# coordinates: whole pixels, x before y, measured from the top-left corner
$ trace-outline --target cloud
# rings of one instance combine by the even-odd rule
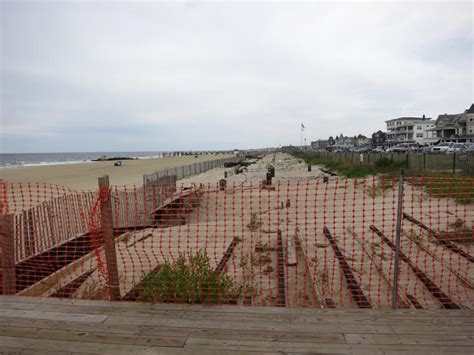
[[[60,151],[222,149],[299,144],[299,123],[304,122],[308,141],[341,133],[351,135],[384,129],[384,120],[405,115],[435,115],[446,112],[461,112],[470,105],[473,95],[472,53],[473,33],[472,2],[442,3],[190,3],[2,2],[1,116],[3,151]],[[28,144],[21,144],[28,137]]]

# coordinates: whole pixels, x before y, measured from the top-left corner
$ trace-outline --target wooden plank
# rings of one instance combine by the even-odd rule
[[[20,343],[22,338],[28,338],[32,337],[39,339],[50,340],[48,339],[71,341],[86,341],[89,343],[103,343],[156,346],[171,347],[182,347],[186,341],[187,335],[159,336],[146,336],[134,334],[122,334],[106,333],[95,331],[81,331],[57,329],[44,329],[32,327],[18,327],[0,326],[0,336],[14,336],[19,338]]]
[[[141,310],[158,310],[162,309],[171,310],[185,310],[189,312],[205,312],[238,313],[243,315],[248,313],[279,314],[290,314],[296,316],[309,316],[316,319],[323,317],[324,319],[331,318],[362,317],[379,317],[404,318],[408,317],[421,319],[425,318],[432,319],[447,319],[451,318],[468,319],[474,319],[474,310],[464,309],[460,310],[432,309],[417,310],[413,309],[400,309],[396,310],[386,309],[340,309],[298,308],[258,307],[251,307],[232,305],[202,305],[180,304],[159,304],[120,302],[112,302],[100,300],[58,299],[17,296],[0,295],[0,304],[8,304],[9,302],[18,303],[18,302],[39,304],[41,303],[71,305],[78,307],[117,308],[131,308]]]
[[[297,265],[297,254],[296,245],[297,245],[295,236],[289,236],[286,238],[287,246],[287,265],[289,266],[293,266]]]
[[[17,256],[17,261],[20,261],[28,257],[28,249],[29,235],[28,214],[27,210],[23,210],[21,216],[22,226],[21,233],[18,238],[17,241],[19,243],[18,248],[17,246],[19,252]]]
[[[133,353],[158,350],[162,353],[171,349],[170,348],[164,347],[153,347],[138,345],[119,344],[103,343],[79,341],[69,341],[50,339],[46,341],[44,339],[28,338],[21,338],[4,336],[0,336],[0,343],[6,347],[18,347],[20,344],[22,349],[30,349],[46,351],[58,351],[56,350],[72,352],[79,351],[97,354],[110,353]]]
[[[262,351],[283,352],[287,354],[298,353],[314,353],[315,349],[319,353],[351,353],[368,354],[373,353],[377,354],[382,353],[386,353],[386,351],[393,351],[397,352],[402,351],[412,353],[420,352],[429,353],[437,352],[438,353],[469,353],[470,348],[465,346],[419,345],[387,344],[383,345],[373,344],[340,344],[326,343],[294,342],[279,342],[252,340],[235,340],[205,339],[190,337],[186,343],[184,349],[199,349],[227,351],[240,351],[255,352]]]
[[[451,298],[446,295],[443,290],[439,287],[420,269],[402,252],[400,250],[400,259],[404,261],[410,268],[416,276],[425,286],[434,297],[447,309],[460,309],[460,306],[451,300]],[[378,229],[372,225],[369,227],[395,252],[395,245]]]
[[[63,321],[39,319],[4,317],[0,316],[0,325],[22,328],[25,327],[33,327],[43,329],[52,329],[96,332],[118,334],[137,334],[150,336],[154,335],[165,336],[179,336],[188,335],[194,328],[163,326],[123,325],[114,325],[99,323],[69,321]]]
[[[324,304],[323,292],[320,285],[320,284],[314,274],[313,269],[310,264],[310,261],[306,253],[305,248],[302,243],[302,242],[297,233],[295,233],[295,242],[301,246],[300,251],[304,261],[306,268],[306,272],[308,273],[311,284],[311,288],[316,298],[315,301],[319,303],[322,308]]]
[[[390,289],[392,286],[391,277],[385,273],[382,265],[378,262],[373,254],[368,251],[365,242],[359,238],[355,232],[350,228],[349,231],[354,239],[360,246],[365,254],[369,259],[375,267],[383,281],[384,281],[387,288]],[[409,307],[409,302],[407,298],[397,289],[398,301],[401,308],[405,308]],[[400,284],[399,287],[400,290]]]
[[[425,252],[437,261],[457,278],[470,289],[474,289],[474,281],[468,278],[461,274],[457,270],[452,267],[452,263],[443,262],[442,258],[436,253],[436,248],[430,243],[421,244],[421,242],[414,239],[411,234],[404,231],[402,231],[403,235],[407,238],[421,251]],[[459,262],[454,264],[459,267]]]
[[[471,263],[474,262],[474,256],[467,253],[456,245],[456,244],[441,237],[433,230],[407,213],[403,213],[403,217],[427,231],[429,234],[437,239],[439,243],[451,251],[460,255],[470,261]]]
[[[108,279],[107,287],[109,296],[111,300],[120,300],[120,294],[116,251],[115,248],[113,226],[112,203],[109,188],[109,179],[108,175],[99,178],[99,190],[102,195],[102,198],[100,207],[102,227],[104,238],[104,248],[106,260]]]
[[[349,334],[344,334],[348,344],[395,344],[418,345],[433,345],[433,351],[437,350],[435,346],[440,344],[445,345],[449,345],[464,346],[472,348],[474,345],[474,337],[467,335],[446,335],[438,334],[434,335],[426,334]]]
[[[361,308],[371,308],[371,304],[360,287],[355,277],[344,256],[337,244],[336,240],[334,238],[326,227],[324,227],[324,233],[326,237],[329,241],[339,262],[339,264],[345,278],[346,283],[355,303]]]
[[[61,195],[61,200],[60,207],[62,211],[62,220],[63,230],[62,237],[61,241],[68,240],[71,236],[70,232],[71,230],[71,222],[69,218],[69,207],[67,201],[67,195],[63,195],[62,197]]]
[[[44,350],[32,349],[26,349],[22,347],[12,347],[8,346],[10,347],[2,347],[2,351],[6,354],[19,354],[38,355],[44,355]],[[62,351],[48,350],[48,355],[69,355],[84,354],[84,352],[78,352]]]
[[[15,215],[14,218],[14,229],[13,233],[15,242],[15,262],[20,259],[20,249],[22,242],[21,244],[22,227],[22,223],[21,214],[19,215]]]
[[[102,323],[109,317],[106,315],[80,314],[74,313],[48,312],[39,311],[33,310],[17,310],[6,309],[2,310],[2,317],[24,318],[39,319],[47,319],[61,321],[75,321],[79,322]]]
[[[14,223],[14,214],[7,214],[9,215],[0,216],[1,227],[0,232],[2,239],[2,289],[4,294],[16,294],[16,283],[15,260],[15,246]]]

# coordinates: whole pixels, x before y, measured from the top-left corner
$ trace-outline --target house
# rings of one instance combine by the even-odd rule
[[[312,141],[311,144],[311,149],[314,150],[322,150],[326,149],[326,147],[330,145],[329,140],[320,140],[316,141]]]
[[[336,136],[334,140],[334,148],[337,149],[350,149],[354,147],[357,140],[357,137],[353,137],[343,136],[341,133],[340,136]]]
[[[435,127],[435,122],[423,115],[422,117],[402,117],[386,121],[387,127],[387,136],[386,143],[393,145],[400,143],[417,143],[421,145],[433,143],[438,140],[437,136],[433,130]]]
[[[456,114],[446,114],[439,115],[435,123],[435,126],[432,130],[438,140],[449,142],[474,142],[474,104],[471,104],[471,107],[462,113]]]
[[[354,145],[358,147],[366,147],[371,146],[372,142],[372,139],[365,136],[361,134],[357,135],[359,136],[354,137]]]
[[[448,114],[444,113],[446,114],[439,115],[435,122],[435,126],[432,130],[436,135],[437,138],[443,141],[456,141],[457,132],[459,131],[456,122],[461,118],[462,114]]]
[[[474,143],[474,104],[471,104],[471,107],[467,110],[465,111],[466,127],[466,134],[467,138],[466,142],[469,142]]]
[[[384,145],[387,138],[387,134],[384,132],[380,130],[372,134],[372,141],[374,146],[380,146]]]

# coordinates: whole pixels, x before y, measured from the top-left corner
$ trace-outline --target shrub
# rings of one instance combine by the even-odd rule
[[[403,167],[404,163],[401,161],[396,161],[387,157],[382,157],[378,159],[377,159],[374,164],[377,170],[386,171],[398,170],[399,169]]]
[[[348,178],[359,178],[364,177],[371,174],[371,173],[367,167],[363,166],[355,166],[350,168],[349,168],[345,171],[342,173]]]
[[[228,277],[225,273],[216,271],[211,268],[208,256],[201,253],[187,257],[181,254],[174,263],[168,261],[161,267],[159,271],[154,271],[145,276],[140,285],[137,286],[138,294],[138,298],[143,301],[152,302],[179,303],[201,303],[205,304],[232,303],[236,302],[242,293],[242,287],[236,287],[232,279]]]

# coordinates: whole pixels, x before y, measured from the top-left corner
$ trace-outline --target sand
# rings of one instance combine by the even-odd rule
[[[143,174],[148,174],[157,171],[209,160],[224,158],[234,156],[232,155],[203,155],[196,158],[193,156],[169,157],[154,159],[128,160],[122,161],[122,167],[115,167],[113,161],[41,166],[9,168],[4,168],[0,169],[0,178],[9,182],[43,182],[52,184],[65,186],[71,188],[85,190],[93,190],[97,189],[98,183],[98,177],[108,174],[112,185],[135,185],[140,186],[143,182]]]
[[[324,226],[328,228],[354,279],[373,308],[391,308],[391,291],[394,257],[393,251],[386,242],[370,230],[370,225],[376,225],[393,244],[395,239],[398,185],[377,194],[368,194],[379,180],[369,177],[357,180],[331,176],[326,183],[322,178],[327,175],[314,165],[310,173],[303,162],[285,154],[269,154],[241,174],[231,175],[233,169],[218,168],[179,181],[178,185],[201,184],[200,203],[193,211],[187,212],[185,223],[132,230],[116,238],[117,258],[121,295],[126,294],[138,284],[145,274],[167,259],[172,259],[181,253],[205,250],[213,268],[220,261],[232,242],[236,243],[224,269],[227,275],[243,288],[252,305],[277,306],[280,289],[278,271],[277,230],[281,231],[284,246],[289,246],[297,240],[298,265],[283,264],[288,307],[326,307],[333,304],[338,308],[357,308],[349,289],[338,258],[323,231]],[[403,220],[401,250],[415,267],[423,272],[456,304],[469,308],[474,308],[473,271],[469,261],[430,239],[427,234],[407,220]],[[100,251],[86,256],[25,290],[25,294],[47,296],[66,286],[80,275],[87,275],[87,280],[71,296],[81,298],[103,298],[106,276],[104,253]],[[460,217],[470,227],[474,218],[474,205],[458,205],[453,199],[429,196],[423,189],[407,182],[404,186],[404,211],[437,230],[445,230]],[[425,308],[439,309],[441,302],[433,296],[404,260],[400,263],[399,296],[401,302],[408,306],[409,295]],[[261,189],[259,185],[265,176],[267,163],[276,167],[273,189]],[[224,172],[228,172],[227,187],[223,192],[217,188],[218,181],[223,178]],[[85,220],[90,226],[91,214],[86,214]],[[468,246],[459,245],[468,252],[472,253]],[[73,255],[74,250],[68,250],[65,255]],[[59,220],[74,220],[60,216]],[[245,302],[243,296],[238,304]]]

